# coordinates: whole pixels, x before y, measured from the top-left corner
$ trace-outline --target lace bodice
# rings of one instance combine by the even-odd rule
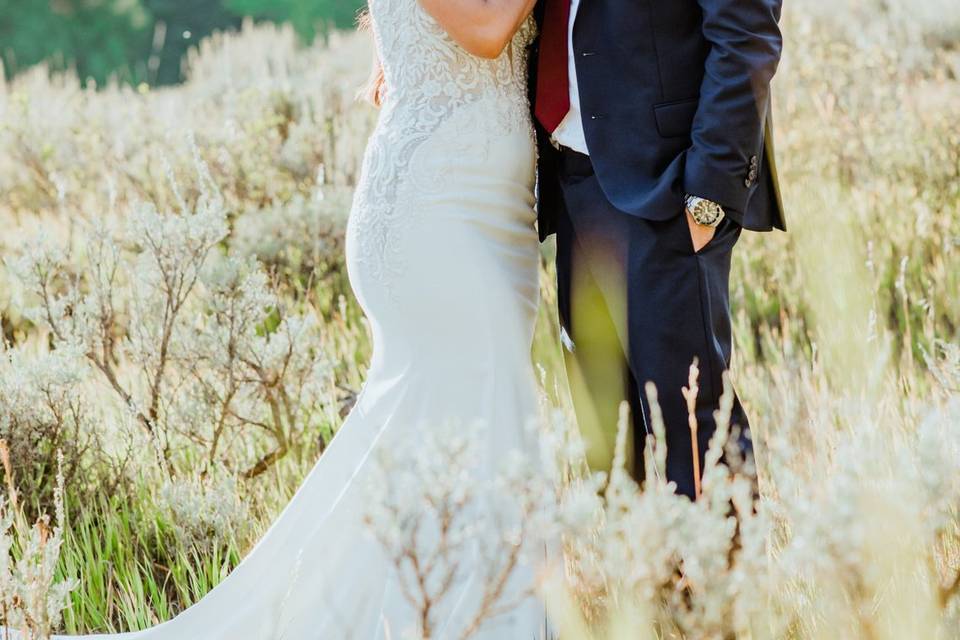
[[[416,114],[416,129],[428,132],[459,107],[484,99],[500,101],[504,106],[526,111],[527,67],[527,48],[534,35],[535,27],[532,19],[528,20],[513,38],[512,42],[497,60],[488,60],[471,55],[456,43],[431,16],[424,11],[417,0],[370,0],[371,12],[373,16],[378,50],[384,69],[386,86],[385,118],[396,109]]]
[[[534,19],[527,20],[498,59],[490,60],[472,55],[459,46],[416,0],[369,0],[376,42],[385,77],[385,98],[377,127],[371,138],[364,163],[363,175],[356,193],[352,221],[356,229],[358,262],[363,262],[366,276],[389,288],[391,278],[401,273],[403,259],[397,250],[399,233],[415,212],[416,206],[397,206],[405,188],[429,189],[443,184],[442,163],[431,162],[422,167],[411,166],[422,146],[443,127],[450,129],[441,135],[454,142],[459,136],[473,139],[524,132],[533,135],[527,91],[528,47],[536,32]]]

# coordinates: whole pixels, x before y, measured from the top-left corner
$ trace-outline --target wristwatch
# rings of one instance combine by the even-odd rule
[[[719,204],[700,197],[688,195],[685,202],[686,208],[697,224],[704,226],[716,228],[721,223],[725,216],[724,209]]]

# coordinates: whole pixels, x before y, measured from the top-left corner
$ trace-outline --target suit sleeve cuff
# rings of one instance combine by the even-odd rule
[[[736,213],[745,211],[749,199],[756,187],[756,181],[750,181],[746,175],[735,175],[704,162],[702,156],[692,150],[687,152],[684,177],[684,189],[687,194],[694,195],[720,204],[728,214],[736,217]]]

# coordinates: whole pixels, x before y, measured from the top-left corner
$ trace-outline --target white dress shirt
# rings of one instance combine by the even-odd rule
[[[572,0],[568,30],[568,65],[570,100],[570,110],[553,134],[552,138],[555,143],[569,148],[584,154],[588,154],[588,150],[582,121],[576,65],[576,58],[573,43],[573,31],[580,3],[580,0]]]

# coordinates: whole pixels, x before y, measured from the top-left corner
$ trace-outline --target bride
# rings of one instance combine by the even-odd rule
[[[495,466],[509,450],[537,447],[525,426],[537,412],[536,385],[530,355],[538,298],[538,239],[534,224],[535,143],[527,94],[527,54],[537,28],[531,14],[536,0],[369,0],[370,15],[383,75],[381,115],[367,150],[347,233],[347,260],[351,282],[372,326],[374,350],[367,381],[355,408],[289,504],[264,537],[229,576],[200,601],[170,621],[139,632],[99,637],[135,640],[399,639],[419,625],[386,555],[364,526],[365,497],[362,487],[372,474],[379,448],[401,441],[417,441],[424,431],[449,422],[482,424],[478,482],[489,480]],[[466,579],[457,581],[431,637],[460,639],[480,597],[476,576],[484,568],[465,559]],[[542,638],[544,608],[530,597],[487,622],[471,637],[501,640]],[[529,585],[515,584],[518,592],[529,593]],[[532,584],[532,571],[518,577]]]

